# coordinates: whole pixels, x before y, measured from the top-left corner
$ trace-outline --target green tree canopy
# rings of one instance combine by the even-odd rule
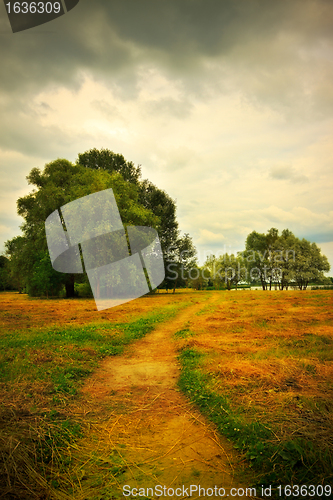
[[[160,220],[158,228],[159,236],[163,250],[166,253],[170,247],[179,243],[179,234],[178,223],[176,217],[176,207],[175,203],[169,195],[165,191],[158,188],[148,180],[144,180],[138,185],[139,193],[139,200],[142,205],[149,210],[151,210]]]
[[[331,269],[326,256],[322,255],[320,250],[315,243],[311,243],[305,239],[300,240],[288,229],[283,230],[280,236],[277,229],[271,228],[266,234],[254,232],[249,234],[246,240],[246,248],[243,254],[249,274],[249,281],[256,279],[260,279],[263,289],[271,288],[273,282],[277,283],[281,289],[287,288],[289,286],[298,286],[299,289],[306,289],[310,281],[326,281],[324,273]]]
[[[297,240],[295,247],[295,257],[292,262],[292,266],[293,278],[300,290],[307,288],[309,282],[323,281],[325,279],[324,272],[331,270],[326,256],[322,255],[320,250],[317,245],[306,240],[302,239],[303,240]]]
[[[82,283],[82,276],[71,274],[61,274],[61,280],[49,261],[45,230],[45,220],[53,211],[74,200],[105,189],[112,188],[124,226],[130,225],[154,227],[158,232],[164,255],[172,255],[169,249],[178,247],[178,253],[182,252],[184,246],[191,247],[188,234],[181,238],[179,234],[175,203],[166,192],[158,188],[149,181],[140,179],[141,173],[140,167],[125,160],[123,156],[106,149],[93,149],[78,155],[76,165],[65,159],[58,159],[45,165],[44,169],[33,168],[27,178],[29,184],[33,186],[32,193],[17,200],[18,214],[25,219],[21,227],[23,235],[6,242],[6,254],[9,259],[10,274],[13,282],[19,290],[25,289],[32,295],[57,293],[60,287],[65,286],[67,296],[73,296],[75,280]]]
[[[168,248],[175,244],[179,237],[178,223],[176,217],[176,205],[174,201],[164,190],[160,189],[147,179],[141,181],[141,170],[139,166],[136,167],[133,162],[129,162],[121,155],[107,149],[103,149],[99,150],[95,148],[78,155],[77,164],[87,167],[94,170],[103,170],[109,173],[120,173],[124,180],[130,183],[135,184],[138,189],[138,202],[144,207],[152,212],[160,219],[157,228],[163,251],[167,252]]]
[[[29,293],[35,295],[48,293],[59,288],[60,284],[65,285],[67,296],[74,296],[74,283],[78,275],[66,274],[61,274],[62,279],[59,283],[59,273],[53,270],[49,261],[45,230],[45,220],[54,211],[69,202],[79,198],[105,189],[112,188],[116,199],[121,217],[124,225],[143,225],[157,228],[160,222],[159,217],[140,203],[137,185],[124,180],[120,173],[103,170],[96,170],[72,163],[64,159],[58,159],[47,164],[42,172],[34,167],[26,179],[34,187],[33,191],[28,195],[18,199],[17,203],[19,215],[23,216],[24,222],[21,227],[24,236],[15,238],[6,244],[7,255],[10,259],[11,274],[20,288],[25,287]]]
[[[247,236],[244,252],[238,252],[238,256],[225,254],[219,257],[212,255],[208,256],[204,265],[204,275],[206,280],[211,282],[217,290],[222,287],[229,289],[233,286],[237,286],[240,282],[261,282],[263,290],[271,289],[273,284],[281,289],[286,289],[290,286],[306,289],[310,282],[330,282],[330,279],[323,274],[331,269],[326,256],[322,255],[317,245],[305,239],[299,239],[288,229],[284,229],[281,233],[275,228],[271,228],[266,234],[253,231]]]
[[[94,148],[78,155],[77,163],[85,167],[92,169],[105,170],[111,173],[117,172],[121,174],[124,180],[136,184],[140,182],[141,172],[140,166],[136,166],[131,162],[126,161],[123,155],[114,153],[115,152],[103,148],[100,150]]]

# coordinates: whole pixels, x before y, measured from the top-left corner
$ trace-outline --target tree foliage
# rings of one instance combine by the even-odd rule
[[[246,280],[246,274],[245,261],[242,255],[236,255],[226,253],[216,258],[215,255],[208,256],[204,266],[205,275],[213,284],[215,288],[219,289],[221,288],[230,290],[233,286],[237,288],[238,284]]]
[[[9,258],[8,271],[10,279],[10,285],[21,293],[26,288],[27,280],[27,275],[29,267],[33,262],[33,254],[29,252],[29,239],[23,236],[17,236],[5,243],[6,254]]]
[[[176,204],[172,199],[165,191],[158,188],[148,180],[144,180],[138,185],[139,195],[139,202],[147,209],[152,211],[155,215],[159,217],[158,232],[162,247],[165,253],[172,245],[176,245],[179,240],[179,234],[178,223],[176,217]]]
[[[117,172],[121,174],[124,180],[138,185],[141,175],[141,171],[140,166],[136,166],[131,162],[126,161],[123,155],[115,153],[111,150],[102,148],[101,150],[94,148],[78,155],[77,163],[87,168],[101,170],[105,170],[111,173]]]
[[[78,155],[76,165],[65,159],[58,159],[45,165],[44,169],[33,168],[27,178],[29,184],[33,186],[33,192],[17,200],[18,214],[25,219],[21,227],[24,234],[6,242],[6,255],[9,260],[10,276],[15,287],[21,291],[25,290],[32,295],[46,295],[58,293],[61,288],[65,287],[67,297],[74,296],[75,283],[87,283],[87,277],[80,275],[58,273],[52,268],[48,253],[45,231],[45,220],[53,211],[74,200],[105,189],[112,188],[116,199],[123,225],[150,226],[158,231],[164,255],[173,253],[168,249],[179,246],[178,254],[185,245],[189,248],[189,236],[180,237],[176,215],[176,205],[169,195],[149,181],[140,179],[141,173],[140,167],[125,160],[123,156],[106,149],[93,149]],[[165,279],[163,286],[167,283]]]
[[[179,237],[174,244],[168,247],[168,251],[165,255],[166,277],[161,287],[164,286],[168,289],[172,288],[174,293],[176,288],[187,286],[191,280],[191,274],[197,267],[196,249],[189,234],[185,233],[184,237]]]
[[[238,252],[238,256],[225,254],[219,257],[212,255],[208,256],[204,265],[203,270],[205,279],[214,285],[215,289],[236,287],[241,283],[261,282],[263,290],[271,289],[273,285],[285,290],[291,286],[304,290],[310,282],[330,282],[329,278],[325,277],[324,273],[329,271],[330,267],[326,256],[322,255],[317,245],[305,239],[299,239],[288,229],[283,230],[280,235],[276,228],[271,228],[266,234],[253,231],[247,236],[244,252]]]
[[[6,256],[2,255],[0,255],[0,289],[4,291],[8,288],[10,288],[11,284],[9,268],[9,260]]]
[[[260,234],[254,231],[247,236],[246,243],[246,248],[242,255],[246,261],[247,268],[249,275],[249,281],[260,280],[262,285],[263,290],[271,287],[273,283],[277,283],[280,289],[284,289],[290,286],[296,286],[300,289],[306,289],[310,282],[316,282],[320,281],[325,282],[326,279],[324,273],[331,269],[326,256],[322,255],[320,250],[317,245],[303,238],[302,240],[298,238],[288,229],[283,230],[280,236],[277,229],[273,228],[266,234]]]
[[[25,288],[28,293],[32,295],[47,294],[58,291],[60,287],[65,287],[67,297],[73,296],[75,280],[82,280],[82,276],[59,273],[53,270],[48,254],[45,230],[45,220],[54,211],[69,202],[79,198],[105,189],[112,188],[116,199],[121,217],[124,225],[145,225],[158,228],[159,217],[140,203],[137,184],[126,181],[119,172],[108,171],[104,169],[96,170],[72,163],[64,159],[59,159],[47,164],[42,172],[34,167],[26,179],[34,187],[33,191],[28,195],[18,199],[17,203],[19,215],[23,216],[24,222],[21,227],[24,234],[6,243],[6,253],[10,260],[11,274],[16,285],[20,289]]]

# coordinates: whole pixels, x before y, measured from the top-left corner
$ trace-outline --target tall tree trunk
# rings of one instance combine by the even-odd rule
[[[66,294],[66,298],[73,298],[75,295],[74,290],[74,286],[75,278],[74,274],[70,274],[68,282],[65,283]]]

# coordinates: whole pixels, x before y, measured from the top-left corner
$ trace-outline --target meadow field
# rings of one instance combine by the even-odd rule
[[[223,458],[214,449],[210,458],[203,457],[200,446],[189,455],[189,444],[184,441],[202,425],[229,460],[223,471],[239,484],[253,486],[252,498],[261,498],[261,488],[273,486],[271,498],[286,498],[291,491],[282,488],[304,485],[301,498],[330,498],[333,485],[333,291],[183,291],[150,295],[102,312],[97,312],[93,299],[33,299],[18,293],[0,293],[0,499],[74,499],[105,500],[124,497],[121,487],[133,480],[139,486],[161,482],[175,485],[210,477],[213,482],[221,474]],[[172,426],[184,424],[184,415],[193,424],[182,438],[172,441]],[[156,498],[148,495],[139,498]],[[290,494],[296,496],[296,488]]]

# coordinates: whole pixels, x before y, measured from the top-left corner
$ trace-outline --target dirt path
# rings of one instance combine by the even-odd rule
[[[131,346],[125,355],[106,359],[92,377],[87,382],[82,391],[88,404],[86,414],[99,429],[99,444],[102,448],[105,439],[126,461],[126,472],[118,477],[119,491],[123,492],[122,487],[127,484],[132,488],[144,488],[153,487],[157,484],[171,488],[185,488],[184,495],[165,496],[165,498],[187,498],[190,494],[189,488],[191,484],[205,488],[226,488],[226,496],[232,488],[247,486],[234,483],[234,469],[237,465],[237,459],[229,442],[218,437],[213,428],[178,389],[176,384],[180,371],[172,338],[173,333],[183,328],[199,310],[206,306],[207,302],[193,304],[177,315],[177,317],[159,326],[153,332]],[[213,498],[208,494],[199,496],[193,489],[191,498]],[[217,296],[208,299],[212,304]],[[121,494],[121,498],[135,498],[131,496],[125,497]],[[146,496],[150,498],[160,498],[157,496]],[[244,495],[231,498],[244,498]]]

